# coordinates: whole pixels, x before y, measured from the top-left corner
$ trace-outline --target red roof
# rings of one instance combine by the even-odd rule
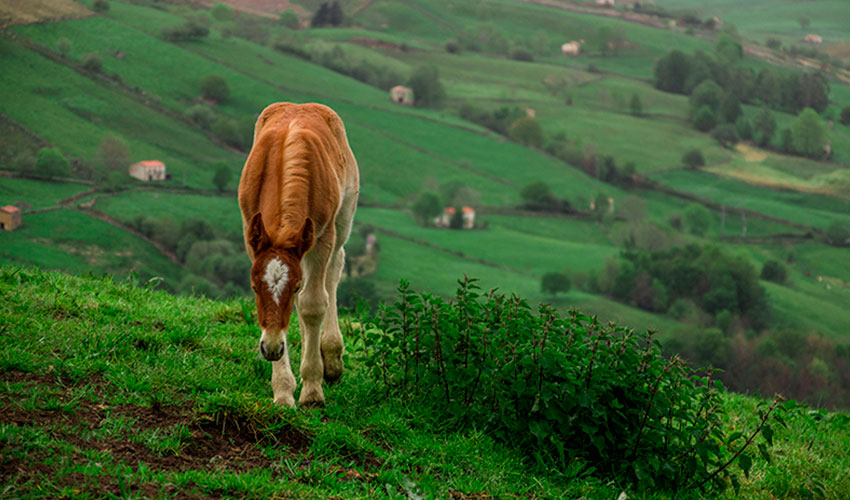
[[[17,207],[11,205],[7,205],[7,206],[0,207],[0,211],[1,210],[8,213],[19,213],[20,209]]]
[[[152,168],[163,167],[165,166],[163,162],[154,160],[149,160],[145,161],[141,161],[136,163],[135,165],[139,165],[143,167],[144,168]]]

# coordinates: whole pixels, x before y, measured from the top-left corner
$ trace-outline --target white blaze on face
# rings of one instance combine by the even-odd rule
[[[271,293],[276,304],[279,304],[279,299],[287,284],[289,275],[288,267],[277,258],[273,258],[267,265],[265,273],[263,278]]]

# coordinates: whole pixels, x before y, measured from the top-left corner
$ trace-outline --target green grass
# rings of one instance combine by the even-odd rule
[[[24,225],[16,230],[0,234],[0,262],[7,264],[36,264],[45,269],[58,269],[77,274],[84,274],[92,272],[96,274],[107,273],[125,277],[132,271],[143,277],[162,276],[175,285],[181,269],[161,254],[151,245],[126,232],[78,211],[63,209],[23,216]]]
[[[523,460],[523,451],[496,441],[483,432],[431,428],[421,417],[428,409],[410,407],[403,399],[388,399],[376,389],[361,361],[363,345],[349,327],[344,329],[347,339],[346,375],[339,384],[326,388],[327,406],[322,410],[291,410],[272,406],[269,387],[270,365],[255,352],[259,329],[242,320],[243,301],[217,302],[195,297],[175,297],[113,280],[83,278],[10,266],[0,268],[2,335],[0,339],[0,397],[6,414],[19,423],[0,424],[0,461],[12,471],[5,479],[6,494],[18,498],[124,496],[130,491],[151,496],[229,496],[245,498],[397,498],[411,494],[433,498],[510,497],[611,499],[624,490],[631,499],[672,499],[664,492],[639,492],[589,476],[575,477]],[[741,498],[790,498],[819,479],[826,499],[840,499],[850,494],[847,415],[791,409],[787,428],[776,427],[774,460],[769,464],[757,459],[749,479],[743,479]],[[721,400],[730,417],[722,425],[754,424],[757,399],[727,393]],[[299,356],[297,328],[290,334],[295,367]],[[707,497],[697,492],[686,492],[675,497],[688,500]],[[730,490],[716,498],[740,498]]]
[[[56,205],[59,201],[73,196],[89,189],[87,185],[83,184],[52,182],[13,178],[0,178],[0,205],[6,205],[18,202],[25,203],[31,207],[22,210],[36,210]]]

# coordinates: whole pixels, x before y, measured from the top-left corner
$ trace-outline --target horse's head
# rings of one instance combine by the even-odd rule
[[[311,218],[306,219],[303,229],[294,238],[278,241],[270,236],[265,227],[261,216],[258,212],[250,221],[248,242],[253,254],[253,262],[251,272],[251,282],[257,305],[258,319],[262,332],[259,348],[264,358],[270,361],[278,361],[285,353],[285,337],[287,333],[295,296],[300,290],[302,278],[301,259],[313,243],[313,226]]]

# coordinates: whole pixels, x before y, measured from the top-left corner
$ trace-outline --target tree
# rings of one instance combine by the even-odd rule
[[[765,280],[781,284],[785,283],[787,276],[787,270],[781,263],[775,260],[768,260],[763,266],[760,277]]]
[[[705,161],[703,155],[700,150],[696,149],[692,149],[687,152],[683,155],[682,160],[683,165],[689,168],[693,169],[705,165]]]
[[[95,0],[92,6],[95,11],[99,13],[104,14],[108,12],[110,8],[109,2],[105,0]]]
[[[90,53],[83,56],[82,63],[82,67],[86,70],[92,72],[98,73],[102,71],[103,59],[99,54],[95,53]]]
[[[631,110],[631,114],[634,116],[639,117],[643,115],[643,107],[642,102],[640,97],[637,93],[633,93],[631,100],[630,106]]]
[[[282,25],[288,28],[293,29],[298,29],[300,26],[300,21],[296,13],[292,9],[288,9],[280,14],[278,22]]]
[[[688,56],[679,50],[673,50],[659,60],[654,69],[655,81],[655,87],[666,92],[685,93],[685,83],[688,78],[690,70],[690,64]]]
[[[419,107],[440,108],[445,98],[445,91],[439,79],[439,74],[438,69],[434,66],[418,66],[414,71],[408,82],[408,86],[413,90],[415,106]]]
[[[561,292],[568,292],[571,286],[571,280],[567,274],[555,272],[546,272],[541,279],[541,288],[542,292],[550,294],[554,296]]]
[[[774,136],[777,128],[777,123],[774,115],[768,108],[762,107],[755,117],[753,124],[753,137],[757,144],[762,147],[768,145],[772,142]]]
[[[743,56],[743,50],[741,44],[728,34],[724,33],[718,37],[718,40],[715,45],[715,52],[722,62],[727,65],[733,65],[738,63]]]
[[[826,231],[827,241],[831,244],[837,246],[846,246],[850,245],[850,226],[840,221],[833,221],[828,227]]]
[[[710,79],[702,81],[693,91],[689,100],[691,110],[699,110],[702,106],[707,106],[712,112],[717,113],[721,106],[724,100],[724,91],[715,81]]]
[[[50,179],[60,177],[68,177],[70,174],[70,166],[68,161],[61,152],[56,149],[50,148],[43,148],[38,152],[36,164],[36,174],[42,177]]]
[[[735,125],[730,123],[725,123],[720,125],[719,125],[712,130],[711,135],[720,144],[725,147],[733,146],[739,141],[739,137],[737,133],[737,129]]]
[[[823,156],[826,142],[826,128],[820,116],[811,108],[806,108],[798,116],[791,127],[794,150],[800,154],[812,158],[819,158]]]
[[[529,116],[525,116],[515,121],[510,127],[508,131],[509,136],[521,144],[538,148],[542,147],[545,141],[545,137],[542,127],[536,119]]]
[[[217,75],[207,75],[200,80],[200,89],[203,97],[216,102],[217,103],[221,103],[227,100],[230,94],[229,87],[225,79]]]
[[[839,120],[841,124],[850,126],[850,106],[845,106],[842,110],[840,114],[840,118]]]
[[[117,172],[125,174],[131,160],[131,156],[128,144],[124,139],[112,133],[108,133],[101,142],[95,154],[95,164],[103,169],[107,174],[110,172]]]
[[[328,13],[328,23],[332,26],[341,26],[344,21],[344,15],[341,7],[338,1],[336,0],[331,4]]]
[[[63,57],[67,57],[71,52],[72,44],[70,40],[65,37],[60,37],[57,42],[57,48]]]
[[[773,107],[779,106],[782,100],[782,95],[780,81],[775,71],[769,68],[765,68],[759,72],[756,82],[756,89],[755,94],[757,99],[768,106]]]
[[[685,209],[684,216],[686,225],[690,233],[699,236],[703,236],[713,223],[713,216],[710,210],[699,204],[691,204]]]
[[[214,175],[213,179],[213,183],[220,192],[224,191],[229,183],[232,177],[232,172],[228,167],[226,163],[222,162],[217,165]]]
[[[694,116],[693,123],[694,128],[702,132],[706,132],[712,129],[716,124],[716,119],[715,114],[709,106],[703,106],[698,109]]]
[[[324,26],[328,24],[329,13],[330,7],[326,2],[323,2],[315,14],[311,21],[311,27],[319,27]]]
[[[723,120],[728,123],[735,123],[740,115],[742,111],[739,99],[734,93],[728,93],[722,103],[720,110]]]
[[[752,124],[750,120],[745,116],[740,116],[735,123],[735,128],[737,133],[741,140],[749,140],[753,138],[753,133]]]
[[[218,21],[223,22],[227,22],[233,20],[233,13],[232,9],[229,4],[221,3],[215,3],[211,10],[212,17]]]
[[[412,206],[413,213],[421,225],[430,225],[432,220],[443,212],[443,206],[438,196],[432,192],[423,192]]]
[[[546,183],[542,181],[538,181],[533,183],[529,184],[522,188],[520,195],[523,202],[523,206],[531,210],[553,210],[557,209],[559,204],[558,200],[552,192],[550,186]]]

